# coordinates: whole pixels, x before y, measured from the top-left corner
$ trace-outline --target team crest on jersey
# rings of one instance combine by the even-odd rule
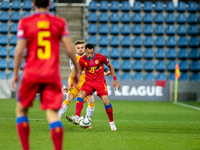
[[[85,62],[85,65],[87,65],[87,62]]]
[[[100,62],[97,60],[95,60],[95,64],[98,64]]]

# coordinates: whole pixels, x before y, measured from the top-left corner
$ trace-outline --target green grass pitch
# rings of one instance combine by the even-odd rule
[[[105,149],[112,150],[200,150],[200,111],[193,109],[176,105],[171,102],[161,102],[155,101],[151,102],[143,101],[122,101],[110,100],[113,106],[115,123],[118,131],[110,131],[109,122],[103,104],[100,100],[96,100],[94,113],[92,117],[92,125],[93,129],[83,129],[69,122],[65,119],[65,115],[71,115],[75,113],[75,99],[70,105],[61,120],[62,120],[64,127],[64,150],[107,150]],[[12,99],[5,100],[0,100],[0,150],[20,150],[21,148],[16,132],[15,119],[15,104],[16,100]],[[45,117],[45,111],[40,111],[39,104],[39,100],[36,100],[33,107],[29,110],[29,118],[31,129],[30,144],[31,142],[31,150],[54,150],[49,135],[49,127]],[[187,102],[186,104],[195,106],[200,108],[200,102]],[[85,115],[87,104],[85,104],[81,115]]]

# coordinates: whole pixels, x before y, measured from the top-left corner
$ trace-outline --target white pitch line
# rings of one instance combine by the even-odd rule
[[[189,108],[195,109],[200,111],[200,108],[198,107],[193,106],[185,104],[178,102],[174,103],[174,104],[178,105]]]

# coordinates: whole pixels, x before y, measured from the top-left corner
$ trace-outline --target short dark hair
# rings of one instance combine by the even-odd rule
[[[50,0],[35,0],[35,5],[39,8],[47,8],[49,1]]]
[[[89,43],[85,45],[85,50],[90,49],[95,49],[93,44]]]

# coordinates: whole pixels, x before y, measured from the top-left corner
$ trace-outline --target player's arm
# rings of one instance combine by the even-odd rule
[[[111,74],[111,72],[109,70],[108,72],[104,72],[104,76],[110,76]]]
[[[65,47],[66,52],[71,59],[74,65],[75,70],[73,80],[73,82],[75,85],[78,84],[80,75],[79,70],[78,64],[75,56],[75,50],[74,48],[70,37],[64,37],[63,36],[62,41]]]
[[[107,65],[110,71],[112,76],[113,76],[113,86],[115,90],[119,90],[120,89],[120,85],[117,80],[115,73],[115,71],[111,63],[109,62],[105,65]]]
[[[23,52],[26,46],[26,40],[22,39],[19,39],[17,43],[15,52],[14,57],[14,62],[13,77],[11,82],[11,86],[15,89],[16,89],[16,87],[15,83],[18,82],[19,78],[19,72],[21,65],[21,64],[23,57]]]

